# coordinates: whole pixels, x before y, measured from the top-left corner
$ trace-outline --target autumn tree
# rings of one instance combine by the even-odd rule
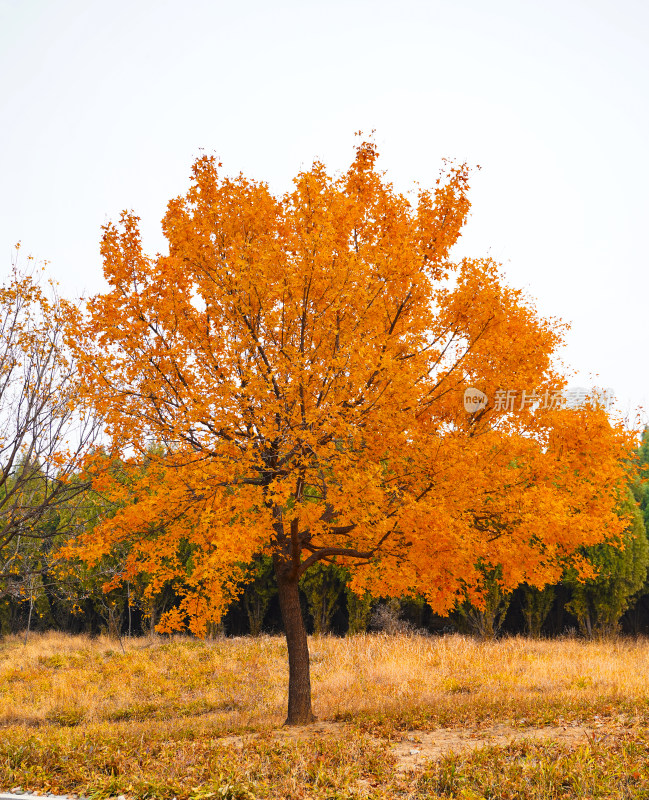
[[[320,162],[297,175],[292,192],[276,197],[263,182],[222,176],[214,157],[198,158],[188,194],[170,201],[163,225],[170,252],[149,258],[142,249],[137,216],[124,212],[119,223],[106,225],[101,247],[109,290],[91,299],[78,325],[83,391],[105,421],[114,449],[136,468],[151,439],[164,443],[166,453],[151,465],[138,499],[78,544],[77,552],[92,562],[126,539],[132,543],[123,581],[144,570],[160,581],[177,579],[181,601],[159,621],[163,631],[187,626],[199,636],[223,613],[254,555],[267,554],[273,559],[289,658],[288,724],[313,720],[307,639],[299,600],[298,581],[314,564],[333,562],[354,572],[353,591],[374,596],[423,595],[436,612],[447,613],[460,596],[479,603],[484,568],[500,566],[502,588],[556,579],[579,546],[615,538],[622,526],[613,509],[627,441],[596,404],[573,410],[539,406],[539,399],[562,388],[551,359],[563,333],[557,322],[542,320],[521,294],[504,286],[496,264],[486,259],[452,262],[450,253],[469,212],[467,167],[448,166],[432,190],[422,190],[410,199],[398,193],[377,168],[375,145],[362,142],[347,172],[332,178]],[[465,412],[462,397],[466,387],[478,387],[493,399],[500,388],[528,392],[527,401],[501,410],[492,402],[474,414]],[[122,491],[97,467],[95,481],[103,492]],[[191,550],[189,568],[177,556],[184,547]]]
[[[77,406],[76,363],[63,338],[70,320],[71,306],[60,301],[52,287],[46,292],[34,276],[35,268],[20,269],[15,263],[10,273],[0,287],[0,591],[16,591],[17,585],[33,587],[38,583],[37,577],[45,567],[46,550],[34,543],[70,531],[61,512],[79,502],[87,486],[74,479],[95,439],[97,427],[94,417]]]

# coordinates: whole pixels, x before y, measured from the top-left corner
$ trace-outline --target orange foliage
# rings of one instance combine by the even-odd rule
[[[449,254],[469,213],[467,167],[449,168],[433,191],[421,191],[414,206],[376,169],[377,149],[370,143],[361,144],[347,173],[332,178],[320,162],[297,176],[292,192],[276,198],[264,183],[222,176],[213,157],[197,159],[189,193],[170,202],[163,224],[170,254],[147,257],[142,250],[137,217],[129,213],[105,228],[101,249],[110,291],[89,301],[79,350],[84,390],[105,420],[115,449],[139,474],[138,480],[127,488],[96,467],[100,487],[126,501],[116,517],[78,543],[77,553],[92,560],[123,540],[133,543],[125,577],[145,570],[159,581],[182,578],[183,602],[162,621],[167,630],[187,624],[198,634],[222,613],[240,578],[237,566],[263,550],[295,579],[320,558],[356,566],[355,585],[380,595],[419,592],[442,614],[465,592],[479,601],[480,564],[501,564],[504,587],[555,580],[578,547],[617,537],[626,524],[614,514],[630,440],[595,404],[576,409],[517,408],[504,414],[491,406],[473,415],[463,409],[463,391],[473,385],[493,398],[497,389],[556,391],[565,384],[551,364],[563,330],[555,321],[541,319],[521,294],[503,285],[497,265],[488,259],[453,262]],[[139,466],[152,441],[164,447],[142,473]],[[177,555],[182,544],[192,551],[188,575]]]

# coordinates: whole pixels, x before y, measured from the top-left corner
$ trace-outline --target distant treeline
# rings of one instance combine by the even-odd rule
[[[540,592],[523,585],[506,597],[494,590],[488,598],[486,608],[481,611],[468,605],[458,608],[448,617],[436,616],[422,598],[358,598],[347,589],[345,571],[335,566],[322,566],[302,588],[301,595],[304,616],[310,633],[329,633],[340,636],[355,632],[372,631],[398,632],[415,631],[437,634],[456,631],[472,634],[482,638],[511,634],[523,634],[552,637],[570,632],[591,636],[619,632],[632,635],[649,634],[649,587],[645,585],[628,601],[628,607],[617,616],[621,606],[600,584],[590,583],[581,591],[569,579]],[[28,626],[37,631],[58,630],[70,633],[111,634],[141,636],[151,632],[151,620],[175,600],[172,592],[161,594],[156,608],[144,607],[137,601],[130,603],[126,586],[111,611],[102,595],[65,600],[45,581],[34,600],[6,595],[0,601],[0,629],[2,634],[26,632]],[[219,625],[211,631],[211,635],[239,636],[282,632],[282,627],[274,573],[261,561],[253,567],[258,575],[230,607]],[[591,610],[586,614],[579,611],[583,593],[587,596]]]
[[[341,635],[367,631],[425,631],[431,634],[458,631],[486,638],[507,634],[527,634],[531,636],[556,636],[572,631],[588,636],[609,635],[619,632],[632,635],[649,634],[649,538],[649,433],[646,429],[638,453],[640,465],[638,476],[619,508],[630,520],[622,549],[605,544],[583,548],[583,557],[598,570],[596,577],[583,581],[571,567],[559,583],[540,590],[523,584],[509,594],[500,590],[498,566],[484,567],[484,604],[481,609],[467,602],[458,604],[448,618],[435,615],[422,597],[384,598],[358,595],[350,590],[350,573],[335,563],[318,563],[303,576],[299,591],[309,633]],[[103,588],[119,574],[124,554],[118,552],[92,566],[62,561],[57,549],[65,538],[93,527],[111,512],[89,491],[83,503],[75,496],[69,512],[59,506],[53,516],[44,515],[33,535],[16,537],[5,575],[0,581],[0,634],[47,630],[120,636],[150,634],[162,614],[177,603],[180,587],[167,584],[152,593],[150,578],[143,573],[133,582],[125,582],[107,592]],[[247,567],[247,582],[218,625],[209,626],[208,635],[242,636],[281,632],[282,627],[276,580],[270,557],[260,554]],[[64,538],[56,533],[61,527],[68,532]]]

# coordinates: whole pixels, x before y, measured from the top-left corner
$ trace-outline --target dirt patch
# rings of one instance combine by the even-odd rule
[[[505,746],[524,739],[551,740],[572,745],[580,744],[594,735],[597,729],[581,725],[559,726],[549,726],[533,728],[516,728],[503,724],[477,730],[461,729],[441,729],[430,732],[418,731],[403,732],[401,741],[392,744],[391,748],[397,759],[397,771],[407,771],[423,768],[427,761],[444,757],[452,753],[459,754],[479,749],[488,746]]]
[[[592,739],[618,735],[624,730],[624,726],[596,721],[588,725],[572,724],[537,727],[519,727],[503,724],[473,729],[465,728],[448,728],[431,731],[416,730],[401,732],[397,741],[389,741],[376,737],[376,741],[390,748],[397,761],[396,770],[403,772],[423,769],[427,761],[443,758],[451,753],[460,754],[476,750],[488,746],[505,746],[524,739],[542,741],[552,741],[575,746]],[[350,728],[343,723],[329,722],[317,722],[308,726],[285,727],[272,732],[270,736],[278,741],[293,741],[318,737],[337,736]],[[220,741],[227,746],[242,748],[245,742],[268,736],[270,734],[252,734],[248,735],[223,737]]]

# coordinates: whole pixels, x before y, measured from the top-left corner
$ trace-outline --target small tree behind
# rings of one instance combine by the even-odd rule
[[[313,623],[313,631],[315,635],[322,635],[330,632],[332,618],[339,600],[345,588],[346,571],[334,563],[326,563],[321,562],[313,566],[302,578],[300,585],[306,597],[309,610]]]
[[[277,586],[274,577],[272,559],[264,555],[256,555],[248,568],[249,573],[246,577],[246,583],[243,593],[243,604],[248,618],[251,636],[257,636],[261,635],[264,619],[272,598],[277,594]]]
[[[372,598],[369,592],[366,591],[359,595],[350,588],[348,584],[345,587],[345,593],[348,618],[348,629],[347,634],[350,636],[360,633],[366,633],[369,624],[372,610]]]
[[[524,585],[522,588],[522,609],[528,635],[534,638],[539,638],[541,635],[542,628],[552,608],[556,594],[554,586],[547,586],[541,589],[533,586]]]
[[[589,637],[597,635],[611,635],[617,633],[619,621],[635,596],[645,585],[649,563],[649,545],[642,515],[631,498],[623,506],[622,513],[631,520],[624,534],[623,549],[606,544],[597,545],[586,550],[588,559],[598,571],[595,577],[584,582],[580,581],[570,572],[567,579],[572,588],[572,597],[566,608],[577,617],[581,632]]]
[[[502,570],[498,567],[483,567],[483,580],[481,597],[477,603],[466,600],[458,604],[455,616],[458,626],[462,630],[469,632],[481,639],[488,640],[494,639],[498,634],[503,626],[508,609],[511,602],[512,592],[502,589]]]
[[[72,531],[69,512],[80,500],[88,487],[75,478],[99,430],[94,418],[78,406],[77,365],[63,338],[73,312],[70,306],[60,301],[52,288],[49,298],[29,272],[14,265],[10,275],[0,287],[0,595],[20,581],[34,589],[40,583],[37,577],[45,568],[45,551],[37,545],[37,541]]]

